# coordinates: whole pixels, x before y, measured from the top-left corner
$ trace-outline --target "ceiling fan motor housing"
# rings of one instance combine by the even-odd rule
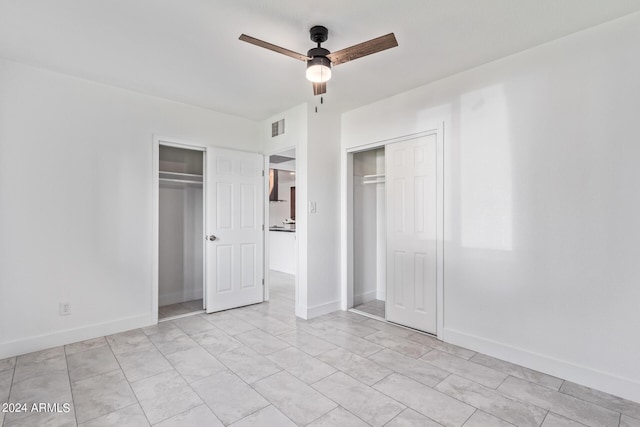
[[[326,49],[320,47],[309,49],[307,56],[312,59],[307,60],[307,78],[314,83],[320,83],[325,82],[331,78],[331,61],[326,57],[330,52]]]
[[[325,42],[328,38],[328,30],[326,27],[322,26],[313,26],[310,30],[310,37],[313,42],[319,44]]]

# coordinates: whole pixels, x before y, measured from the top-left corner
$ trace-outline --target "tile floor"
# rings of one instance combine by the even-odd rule
[[[269,426],[463,426],[467,427],[538,426],[601,426],[640,427],[640,405],[439,341],[431,337],[348,312],[337,312],[306,322],[293,316],[293,284],[291,276],[274,273],[271,302],[210,315],[196,315],[151,326],[0,361],[0,402],[30,402],[71,403],[70,413],[0,413],[0,424],[7,427],[24,426]]]
[[[162,306],[159,307],[158,314],[160,320],[165,319],[172,317],[186,314],[203,310],[203,299],[198,299],[189,301]]]
[[[385,319],[385,301],[377,300],[372,300],[354,307],[355,310],[363,311],[364,312]]]

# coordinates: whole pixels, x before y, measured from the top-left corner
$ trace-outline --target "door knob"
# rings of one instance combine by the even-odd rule
[[[216,236],[212,234],[212,235],[207,236],[206,239],[211,241],[215,241],[217,238]]]

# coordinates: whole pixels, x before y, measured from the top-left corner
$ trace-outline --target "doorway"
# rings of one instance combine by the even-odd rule
[[[204,154],[202,150],[159,144],[158,204],[158,320],[165,320],[204,311],[205,307],[204,296],[204,249],[203,245],[204,195],[203,191],[204,175]]]
[[[213,147],[182,141],[155,137],[153,145],[153,204],[154,208],[153,227],[152,314],[155,320],[165,320],[203,312],[209,313],[264,302],[264,216],[263,191],[264,157],[260,154]]]
[[[379,147],[353,154],[353,235],[354,247],[353,264],[354,272],[353,309],[382,319],[386,318],[386,230],[385,209],[385,147]]]
[[[296,167],[295,148],[291,148],[268,156],[268,204],[267,208],[268,234],[268,289],[271,303],[280,304],[283,312],[291,313],[295,312],[295,290],[297,263],[296,214]]]
[[[438,336],[442,335],[444,292],[443,276],[444,214],[444,153],[443,126],[429,131],[389,140],[350,150],[346,152],[347,190],[346,218],[347,227],[346,278],[343,290],[343,307],[360,314],[409,327]]]

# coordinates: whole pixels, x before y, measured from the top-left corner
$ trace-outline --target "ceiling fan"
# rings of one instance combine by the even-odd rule
[[[328,29],[323,26],[313,26],[310,30],[310,38],[318,46],[309,50],[306,55],[295,52],[250,36],[243,34],[238,38],[242,41],[280,53],[307,63],[306,78],[312,82],[314,95],[320,95],[326,93],[326,83],[331,77],[331,67],[375,53],[398,46],[395,35],[391,33],[332,53],[328,50],[321,47],[321,43],[325,42],[328,37]]]

